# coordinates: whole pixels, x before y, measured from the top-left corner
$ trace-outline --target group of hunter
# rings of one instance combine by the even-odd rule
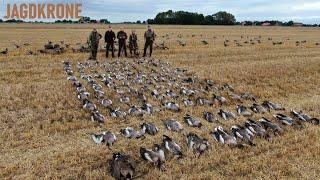
[[[119,58],[122,52],[123,52],[126,58],[127,56],[127,47],[126,42],[128,38],[127,33],[121,27],[120,30],[116,36],[110,25],[107,31],[106,31],[104,39],[106,44],[106,57],[107,59],[109,55],[109,51],[111,51],[112,57],[115,57],[114,53],[115,47],[114,49],[115,40],[118,39],[118,56]],[[88,40],[91,52],[90,55],[90,60],[95,60],[97,59],[97,55],[99,44],[99,42],[102,37],[102,35],[94,28],[92,32],[90,33],[89,38]],[[147,31],[145,31],[144,35],[145,43],[143,57],[147,56],[146,55],[147,48],[149,48],[150,52],[150,57],[152,54],[153,43],[155,39],[155,34],[153,30],[152,30],[150,26],[149,25]],[[131,57],[135,56],[139,56],[138,47],[137,41],[138,41],[137,35],[134,29],[132,31],[129,37],[129,48]]]

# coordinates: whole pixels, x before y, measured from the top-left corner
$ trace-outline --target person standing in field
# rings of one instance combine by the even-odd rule
[[[119,32],[117,33],[117,37],[119,45],[118,52],[118,57],[120,57],[121,51],[124,50],[125,56],[126,57],[127,57],[126,44],[127,35],[126,32],[125,33],[122,27],[121,27]]]
[[[132,30],[132,32],[129,37],[129,45],[131,57],[133,57],[133,55],[136,56],[138,55],[137,49],[138,50],[137,40],[138,42],[137,35],[135,32],[135,30]]]
[[[97,32],[96,28],[95,27],[91,33],[90,33],[89,37],[88,42],[90,49],[90,55],[89,60],[97,60],[97,54],[99,43],[99,41],[102,37],[102,35]]]
[[[106,58],[108,58],[108,56],[110,48],[111,48],[112,57],[114,58],[115,57],[114,52],[114,43],[116,36],[115,38],[115,33],[113,31],[111,26],[109,26],[109,27],[105,34],[106,51]]]
[[[155,39],[155,34],[153,30],[151,28],[149,24],[148,27],[148,28],[144,35],[145,41],[144,52],[143,57],[147,56],[146,55],[147,48],[149,47],[150,51],[150,58],[152,54],[153,43]]]

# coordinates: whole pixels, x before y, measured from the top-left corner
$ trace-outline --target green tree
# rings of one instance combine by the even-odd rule
[[[219,25],[234,25],[236,23],[236,19],[235,19],[234,15],[230,14],[230,13],[223,11],[219,11],[221,12],[218,12],[212,15],[214,20],[214,24]]]

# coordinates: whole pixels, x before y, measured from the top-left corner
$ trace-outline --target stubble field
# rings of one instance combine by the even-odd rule
[[[279,179],[283,178],[302,179],[320,179],[320,127],[308,124],[302,129],[286,128],[283,135],[274,137],[271,143],[260,138],[255,147],[241,149],[220,145],[214,141],[209,132],[184,126],[186,132],[193,131],[204,137],[208,138],[211,148],[197,159],[187,148],[183,134],[169,132],[165,130],[162,120],[173,116],[181,121],[185,114],[161,113],[143,119],[155,123],[162,132],[155,136],[147,136],[144,140],[127,139],[120,136],[112,149],[94,144],[89,135],[105,129],[115,132],[127,126],[138,126],[140,119],[131,117],[126,121],[119,121],[108,117],[102,127],[90,121],[90,116],[83,111],[74,91],[70,84],[66,79],[61,61],[68,59],[75,65],[77,61],[84,62],[89,54],[68,52],[60,55],[26,55],[26,51],[30,49],[34,51],[41,49],[48,40],[55,42],[62,40],[72,45],[86,41],[93,25],[60,25],[0,24],[0,51],[8,47],[10,54],[0,56],[0,97],[1,101],[0,114],[0,178],[8,179],[111,179],[107,162],[113,152],[120,151],[132,155],[137,162],[137,173],[141,179],[258,179]],[[165,42],[169,50],[155,50],[154,58],[165,60],[175,67],[183,67],[203,78],[211,79],[219,84],[230,83],[239,92],[250,92],[258,97],[259,101],[268,100],[282,104],[287,109],[302,110],[306,113],[319,118],[320,110],[320,44],[320,33],[319,28],[251,27],[183,26],[153,26],[157,36],[157,43]],[[166,171],[161,172],[139,158],[139,150],[141,146],[150,147],[155,143],[160,143],[164,132],[176,139],[185,151],[186,157],[178,161],[170,157],[166,163]],[[138,33],[140,52],[143,45],[143,33],[146,27],[144,25],[113,25],[116,33],[121,26],[128,32],[134,28]],[[203,110],[215,111],[220,108],[213,107],[198,107],[188,111],[201,117]],[[232,122],[221,122],[226,127],[245,121],[242,117]],[[243,42],[261,36],[261,43],[249,44]],[[207,129],[212,130],[220,124],[216,123],[204,123]],[[30,46],[18,48],[13,47],[14,42],[18,44],[29,43]],[[99,62],[106,62],[104,53],[98,53]],[[106,26],[99,25],[97,30],[104,35]],[[186,42],[186,46],[179,46],[177,39]],[[243,46],[237,47],[233,40],[239,40]],[[226,38],[230,41],[227,47],[223,46]],[[307,41],[297,46],[296,41]],[[206,40],[209,44],[203,45],[201,40]],[[272,42],[281,42],[281,45],[273,45]]]

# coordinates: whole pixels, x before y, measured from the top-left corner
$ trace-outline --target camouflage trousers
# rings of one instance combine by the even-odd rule
[[[91,46],[90,54],[90,58],[89,59],[93,60],[97,60],[97,56],[98,46]]]

